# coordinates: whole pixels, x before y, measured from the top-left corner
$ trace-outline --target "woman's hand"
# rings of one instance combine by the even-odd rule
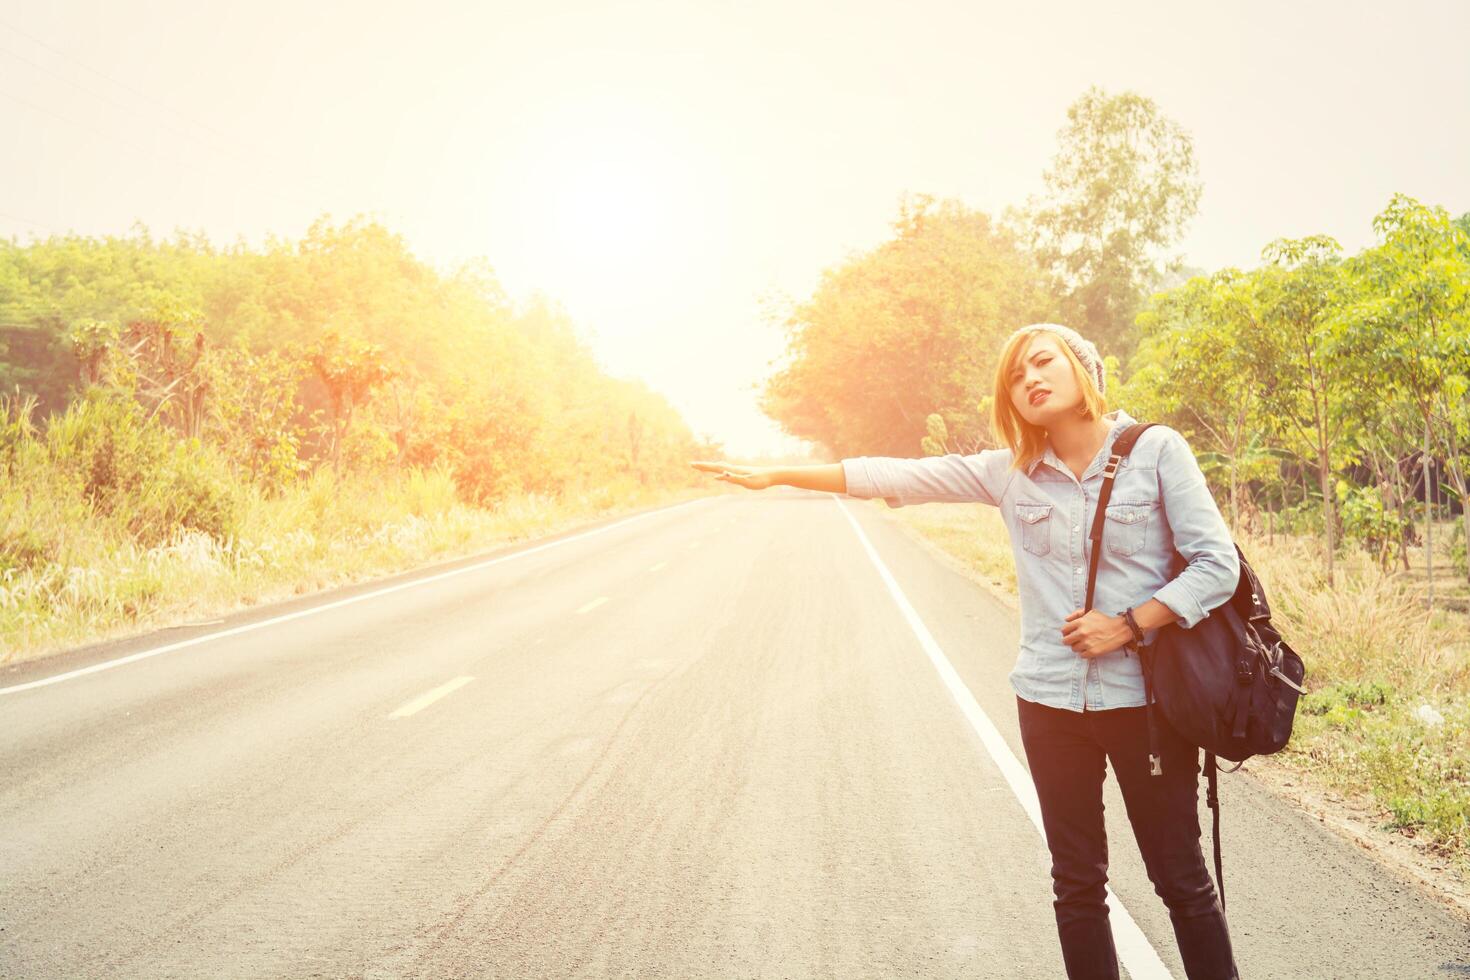
[[[697,469],[716,474],[716,479],[754,490],[766,489],[774,484],[772,468],[747,466],[720,461],[716,462],[691,461],[691,465]]]
[[[1093,609],[1085,611],[1078,609],[1067,615],[1066,624],[1061,627],[1063,642],[1070,646],[1078,655],[1087,658],[1094,658],[1119,649],[1133,641],[1134,637],[1123,615],[1110,616]]]

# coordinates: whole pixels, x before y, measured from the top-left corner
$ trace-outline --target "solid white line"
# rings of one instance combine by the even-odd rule
[[[416,587],[474,571],[608,531],[634,521],[711,499],[706,496],[635,515],[596,529],[528,548],[518,552],[455,569],[312,607],[288,614],[169,644],[49,677],[0,689],[0,696],[19,693],[121,666],[158,655],[202,644],[214,640],[245,633],[371,599],[402,590]]]
[[[607,596],[601,596],[596,598],[577,610],[577,614],[581,614],[589,611],[609,601]]]
[[[473,680],[473,676],[461,676],[433,689],[406,703],[387,716],[392,719],[408,717],[427,707]]]
[[[1038,832],[1045,838],[1038,800],[1030,775],[973,696],[908,600],[857,521],[838,496],[831,495],[839,509],[851,524],[868,556],[878,571],[907,622],[952,695]],[[1109,884],[1106,891],[1116,950],[1129,975],[1137,980],[1172,980],[1172,975],[1135,922],[1125,910]]]

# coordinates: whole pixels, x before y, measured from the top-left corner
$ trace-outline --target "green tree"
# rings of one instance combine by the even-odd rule
[[[1443,208],[1426,206],[1406,195],[1396,194],[1373,222],[1382,241],[1348,266],[1357,281],[1354,299],[1339,322],[1345,344],[1372,351],[1380,382],[1416,407],[1423,425],[1425,460],[1437,448],[1453,487],[1462,502],[1470,500],[1470,347],[1470,239],[1462,223],[1454,221]],[[1470,507],[1462,507],[1462,520],[1470,537]]]
[[[1338,243],[1328,236],[1318,235],[1296,240],[1277,239],[1262,252],[1268,263],[1259,271],[1262,330],[1258,334],[1263,354],[1260,373],[1261,393],[1274,429],[1291,450],[1311,462],[1316,471],[1323,515],[1328,581],[1333,583],[1338,531],[1333,475],[1337,465],[1358,461],[1347,433],[1372,409],[1375,399],[1359,378],[1359,359],[1335,328],[1334,319],[1344,285]]]
[[[1053,276],[1067,322],[1092,338],[1102,351],[1123,355],[1133,349],[1133,320],[1147,292],[1177,261],[1165,257],[1197,210],[1201,192],[1191,135],[1164,114],[1153,100],[1129,90],[1113,96],[1094,85],[1068,108],[1066,125],[1059,133],[1059,151],[1044,176],[1044,194],[1010,216],[1021,224],[1040,262]]]
[[[299,455],[303,434],[297,419],[300,407],[297,398],[304,367],[300,354],[271,350],[257,355],[238,343],[230,347],[212,349],[209,368],[213,396],[206,436],[233,465],[239,478],[259,485],[268,495],[280,492],[307,468]]]
[[[373,391],[395,376],[398,372],[389,365],[383,348],[379,345],[342,337],[335,331],[328,331],[306,354],[317,378],[325,388],[331,408],[327,431],[330,458],[334,470],[339,470],[343,446],[350,433],[356,410],[366,403]]]
[[[922,445],[932,413],[941,415],[952,446],[968,452],[988,443],[989,422],[977,413],[976,404],[991,388],[1001,340],[1018,325],[1045,318],[1053,311],[1037,270],[1011,235],[985,215],[954,202],[922,197],[902,202],[891,240],[826,271],[814,296],[795,307],[786,321],[788,362],[767,382],[760,399],[763,410],[793,435],[819,443],[832,453],[910,455]]]
[[[1156,294],[1137,318],[1142,337],[1122,397],[1140,417],[1169,421],[1183,431],[1202,435],[1199,457],[1203,468],[1216,463],[1225,470],[1231,526],[1257,526],[1256,507],[1247,490],[1248,480],[1272,478],[1282,452],[1266,444],[1261,398],[1262,378],[1274,368],[1260,341],[1263,329],[1258,275],[1231,268],[1209,276],[1196,277],[1169,292]]]

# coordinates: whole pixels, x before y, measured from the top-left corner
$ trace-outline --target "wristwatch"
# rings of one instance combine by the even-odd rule
[[[1122,614],[1127,624],[1134,636],[1135,643],[1140,646],[1144,643],[1143,631],[1133,616],[1131,607],[1124,610]]]

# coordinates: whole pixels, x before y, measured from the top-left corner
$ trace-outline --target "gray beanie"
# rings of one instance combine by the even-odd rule
[[[1105,394],[1105,372],[1103,362],[1096,346],[1072,328],[1063,325],[1050,323],[1037,323],[1018,328],[1007,338],[1006,345],[1013,338],[1020,334],[1045,330],[1053,332],[1072,350],[1095,383],[1099,394]]]

